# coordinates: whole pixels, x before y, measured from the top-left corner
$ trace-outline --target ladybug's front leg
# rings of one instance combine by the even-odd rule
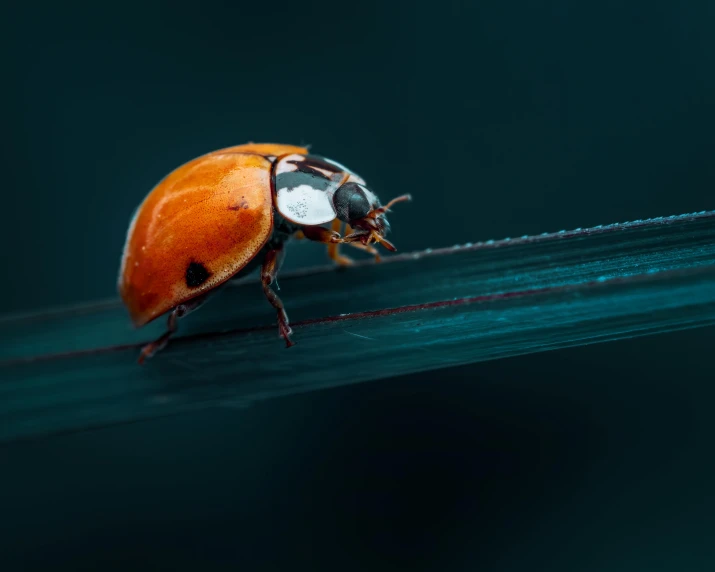
[[[272,284],[275,280],[284,256],[284,252],[283,247],[267,251],[263,261],[261,273],[261,280],[264,293],[267,299],[276,310],[279,330],[280,334],[286,341],[286,347],[290,347],[295,344],[290,339],[292,331],[289,325],[289,321],[283,303],[271,287]]]
[[[330,258],[334,260],[340,265],[346,266],[354,263],[354,261],[348,257],[340,254],[338,249],[340,244],[346,244],[365,251],[375,256],[377,262],[380,261],[379,252],[368,244],[362,244],[361,238],[368,235],[360,233],[353,233],[347,236],[342,237],[338,231],[340,227],[340,221],[333,221],[332,228],[330,229],[318,226],[303,226],[300,231],[303,237],[313,241],[328,244],[328,251]]]
[[[381,262],[381,258],[379,252],[373,246],[369,245],[362,244],[361,242],[348,242],[347,244],[355,248],[362,250],[370,254],[375,257],[375,262]]]
[[[328,256],[337,264],[341,266],[348,266],[354,263],[353,259],[340,253],[340,242],[328,242],[327,251],[328,249]],[[331,225],[331,230],[336,233],[341,233],[344,229],[344,223],[338,219],[334,219]]]

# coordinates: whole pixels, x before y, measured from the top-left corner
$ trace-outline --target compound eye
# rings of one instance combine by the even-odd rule
[[[350,182],[341,186],[335,193],[333,197],[333,204],[338,218],[344,222],[348,222],[365,218],[372,209],[368,195],[370,192],[364,186],[354,182]]]

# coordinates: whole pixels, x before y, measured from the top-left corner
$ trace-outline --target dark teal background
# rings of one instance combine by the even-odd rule
[[[360,2],[345,3],[16,3],[4,9],[0,39],[3,57],[3,245],[0,311],[6,313],[113,296],[119,257],[130,214],[153,184],[180,163],[212,149],[252,140],[302,143],[361,172],[383,199],[410,191],[415,202],[395,208],[392,240],[404,251],[713,208],[715,131],[715,5],[710,2]],[[238,569],[310,569],[557,570],[710,570],[715,564],[713,538],[713,333],[711,329],[537,355],[272,401],[245,411],[205,413],[0,448],[0,569],[59,568],[78,570],[101,561],[122,568]],[[324,251],[312,244],[290,248],[288,266],[324,261]]]

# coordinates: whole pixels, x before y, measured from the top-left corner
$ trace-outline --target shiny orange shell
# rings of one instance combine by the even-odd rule
[[[122,258],[118,289],[135,325],[142,326],[173,308],[225,282],[247,265],[258,253],[270,237],[273,227],[273,201],[271,187],[271,163],[266,157],[293,153],[308,154],[306,148],[287,145],[251,143],[214,151],[184,164],[165,177],[142,202],[130,224]],[[192,269],[200,269],[199,275]]]

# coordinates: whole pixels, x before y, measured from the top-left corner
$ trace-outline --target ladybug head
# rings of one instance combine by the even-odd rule
[[[395,248],[385,237],[390,230],[390,225],[385,215],[391,206],[398,202],[407,201],[411,199],[410,195],[403,195],[392,200],[382,207],[377,196],[363,185],[355,182],[348,182],[337,189],[333,196],[333,203],[338,219],[348,224],[357,231],[352,235],[356,240],[366,244],[374,241],[380,243],[393,252]]]

